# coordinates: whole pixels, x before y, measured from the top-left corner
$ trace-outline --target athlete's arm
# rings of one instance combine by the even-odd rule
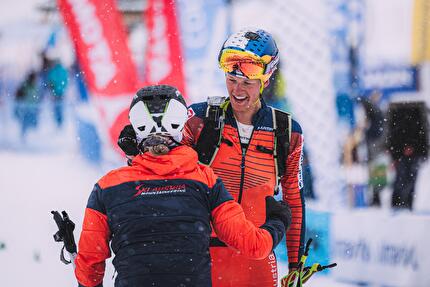
[[[214,229],[219,239],[224,242],[229,246],[239,250],[243,256],[255,259],[262,259],[268,256],[281,240],[284,234],[285,228],[284,224],[276,215],[268,218],[262,228],[257,228],[252,222],[247,220],[241,206],[235,202],[220,180],[218,179],[211,192],[210,199],[212,221]]]
[[[292,213],[292,222],[290,228],[286,234],[286,243],[288,252],[289,266],[290,268],[294,268],[297,264],[300,258],[303,253],[305,232],[305,205],[302,190],[302,170],[301,166],[302,162],[303,144],[303,135],[299,124],[293,120],[292,123],[292,132],[290,142],[290,148],[287,160],[286,171],[281,180],[281,184],[283,192],[283,199],[290,206]]]
[[[85,213],[82,230],[78,247],[78,254],[75,261],[76,266],[75,275],[79,283],[79,286],[92,287],[96,286],[101,287],[105,270],[105,260],[110,257],[111,254],[109,246],[110,234],[110,230],[107,222],[107,218],[100,200],[100,188],[96,185],[90,196]]]

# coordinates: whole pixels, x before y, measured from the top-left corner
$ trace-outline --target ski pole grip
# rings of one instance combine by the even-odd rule
[[[305,251],[304,253],[307,257],[309,250],[310,246],[312,242],[312,238],[309,238],[306,244]]]

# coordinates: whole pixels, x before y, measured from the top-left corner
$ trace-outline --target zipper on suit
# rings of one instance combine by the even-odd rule
[[[242,144],[240,139],[240,135],[239,128],[237,125],[237,132],[239,140],[241,150],[242,154],[240,169],[241,167],[241,175],[239,192],[238,201],[239,205],[241,203],[243,191],[244,182],[245,172],[245,158],[246,154],[251,142],[255,129],[255,125],[250,136],[248,144],[245,149],[242,148]]]

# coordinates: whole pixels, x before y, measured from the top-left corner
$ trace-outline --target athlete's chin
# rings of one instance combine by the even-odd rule
[[[238,102],[233,100],[234,101],[231,101],[232,108],[233,110],[242,112],[246,111],[250,109],[250,106],[249,101]]]

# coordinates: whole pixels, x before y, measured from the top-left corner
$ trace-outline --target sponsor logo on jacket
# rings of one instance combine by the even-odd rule
[[[194,110],[190,107],[189,109],[188,107],[187,114],[187,119],[189,119],[193,117],[194,117],[195,114]]]
[[[177,185],[171,185],[156,187],[148,187],[143,184],[140,184],[142,185],[138,185],[135,189],[138,191],[134,194],[133,198],[134,197],[140,196],[155,195],[173,194],[180,193],[184,193],[186,190],[185,184]]]
[[[273,131],[273,128],[272,127],[264,126],[258,126],[257,129],[258,130],[266,131],[271,132]]]

